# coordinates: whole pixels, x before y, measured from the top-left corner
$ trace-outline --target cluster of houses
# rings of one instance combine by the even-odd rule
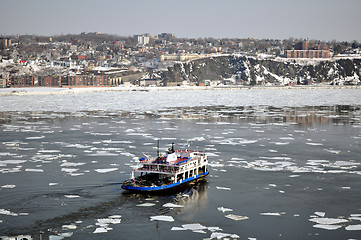
[[[147,86],[160,85],[185,84],[181,82],[173,83],[166,83],[159,78],[150,78],[146,77],[149,70],[164,70],[175,62],[206,58],[214,54],[226,54],[241,53],[249,55],[263,53],[273,56],[281,56],[286,53],[285,57],[330,57],[330,49],[324,46],[321,50],[328,53],[324,55],[306,54],[296,52],[302,50],[286,50],[295,45],[293,41],[285,40],[258,40],[250,38],[246,39],[186,39],[176,38],[172,33],[163,33],[158,35],[146,34],[129,37],[122,37],[97,33],[82,33],[78,35],[71,35],[50,37],[26,36],[0,37],[0,87],[13,86],[116,86],[122,84],[134,84]],[[205,80],[198,84],[205,85],[218,84],[214,81]]]

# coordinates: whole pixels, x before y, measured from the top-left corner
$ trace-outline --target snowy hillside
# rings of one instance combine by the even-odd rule
[[[228,79],[233,83],[249,85],[259,85],[263,84],[270,85],[280,85],[312,83],[342,84],[359,84],[361,73],[361,59],[316,60],[312,59],[306,60],[290,60],[257,58],[255,57],[230,55],[197,60],[184,63],[180,62],[160,73],[162,77],[166,82],[174,82],[186,80],[192,82],[202,82],[205,80],[221,80]]]

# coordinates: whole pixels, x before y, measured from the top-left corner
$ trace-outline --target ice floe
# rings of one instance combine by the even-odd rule
[[[73,230],[77,228],[77,226],[73,224],[68,224],[70,225],[62,225],[62,228],[65,229]]]
[[[158,215],[160,216],[151,216],[150,219],[152,221],[157,220],[155,221],[160,221],[173,222],[174,220],[172,216]]]
[[[227,214],[229,215],[225,215],[225,217],[236,221],[243,220],[245,220],[250,219],[246,216],[241,216],[233,214]]]
[[[347,219],[335,218],[323,218],[315,217],[317,218],[313,218],[309,219],[309,221],[314,222],[318,224],[329,225],[344,223],[348,222],[348,220]]]
[[[314,214],[320,217],[324,217],[326,213],[324,212],[314,212]]]
[[[217,210],[224,213],[226,212],[233,211],[233,209],[221,207],[218,207]]]
[[[350,225],[346,227],[345,226],[345,230],[350,231],[361,231],[361,224],[356,224],[358,225]]]
[[[260,215],[267,216],[280,216],[285,214],[285,212],[263,212],[265,213],[260,213]]]
[[[75,198],[80,198],[80,196],[78,195],[64,195],[64,197],[68,198],[72,198],[70,199]]]
[[[334,230],[338,229],[342,227],[341,225],[333,225],[321,224],[317,224],[312,226],[315,228],[318,228],[328,230]]]
[[[121,222],[121,215],[113,215],[106,218],[104,218],[96,219],[97,222],[94,224],[97,226],[93,233],[105,233],[114,229],[108,226],[111,224],[120,224]]]
[[[95,169],[93,170],[99,173],[106,173],[118,170],[118,168],[109,168],[105,169]]]
[[[72,167],[85,165],[87,163],[79,163],[69,162],[65,162],[63,163],[59,166],[64,167]]]
[[[189,230],[182,227],[172,227],[171,230],[174,231],[182,231]]]
[[[155,205],[155,203],[144,203],[140,204],[136,205],[136,206],[143,207],[150,207]]]
[[[163,207],[174,208],[181,208],[185,206],[171,203],[167,203],[163,205]]]
[[[2,160],[1,159],[0,164],[5,164],[3,165],[10,164],[19,164],[27,162],[27,160]]]
[[[44,172],[44,170],[42,169],[25,169],[26,172]]]
[[[0,187],[2,188],[11,189],[16,187],[16,185],[11,184],[7,184]]]

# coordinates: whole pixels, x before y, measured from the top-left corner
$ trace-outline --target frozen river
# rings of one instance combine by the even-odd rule
[[[36,92],[32,89],[22,89],[26,94],[0,94],[0,236],[14,236],[27,233],[37,240],[42,232],[43,239],[202,239],[222,237],[246,239],[358,239],[361,233],[361,147],[361,89],[269,89],[162,91],[140,92],[136,91],[64,92],[50,89]],[[180,148],[188,142],[192,147],[208,152],[210,163],[210,174],[205,181],[181,192],[165,195],[142,195],[128,193],[120,189],[121,182],[129,177],[131,165],[145,153],[155,156],[156,138],[161,138],[161,145],[164,150],[173,142]],[[172,221],[151,220],[158,216],[172,217]]]

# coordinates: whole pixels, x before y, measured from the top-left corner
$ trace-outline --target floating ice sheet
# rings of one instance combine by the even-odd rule
[[[63,195],[67,198],[80,198],[80,196],[78,195]]]
[[[73,224],[68,224],[70,225],[63,225],[62,228],[65,229],[71,229],[72,230],[77,228],[77,226]]]
[[[185,229],[194,231],[199,230],[204,230],[208,228],[198,223],[194,223],[192,224],[185,224],[181,226]]]
[[[171,230],[174,231],[180,231],[189,230],[182,227],[172,227]]]
[[[163,205],[163,207],[174,208],[181,208],[185,206],[171,203],[167,203]]]
[[[314,214],[320,217],[324,217],[325,216],[325,212],[314,212]]]
[[[160,216],[151,216],[150,219],[152,221],[157,220],[155,221],[160,221],[173,222],[174,220],[172,216],[158,215]]]
[[[218,211],[225,213],[226,212],[233,211],[233,209],[221,207],[216,208],[218,209]]]
[[[99,173],[106,173],[118,170],[118,168],[109,168],[105,169],[95,169],[94,171],[98,172]]]
[[[2,160],[1,162],[0,160],[0,164],[19,164],[27,162],[27,160]]]
[[[42,169],[25,169],[26,172],[44,172],[44,170]]]
[[[345,230],[352,231],[361,231],[361,224],[356,224],[358,225],[350,225],[346,227],[345,226]]]
[[[150,207],[156,205],[153,203],[144,203],[140,204],[136,205],[136,206],[143,207]]]
[[[260,215],[267,216],[280,216],[285,214],[285,212],[266,212],[264,213],[260,213]]]
[[[231,188],[227,187],[222,187],[216,186],[216,189],[221,190],[231,190]]]
[[[233,214],[229,214],[224,217],[237,221],[241,220],[245,220],[250,219],[246,216],[241,216]]]
[[[104,233],[108,232],[107,228],[101,227],[98,228],[97,227],[93,233]]]
[[[6,185],[1,186],[1,188],[4,188],[11,189],[16,187],[16,185],[8,184]]]
[[[348,222],[348,220],[347,219],[335,218],[316,218],[318,217],[309,219],[309,221],[324,225],[330,225],[344,223]]]
[[[341,225],[333,225],[321,224],[317,224],[312,226],[315,228],[318,228],[328,230],[334,230],[338,229],[342,227]]]

